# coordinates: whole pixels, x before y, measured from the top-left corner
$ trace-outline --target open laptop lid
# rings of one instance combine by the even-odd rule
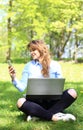
[[[28,97],[41,98],[60,98],[60,97],[62,94],[64,86],[65,80],[64,78],[29,78],[28,81],[27,90],[26,94]]]

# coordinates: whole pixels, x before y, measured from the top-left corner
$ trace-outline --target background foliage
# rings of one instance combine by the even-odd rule
[[[68,49],[70,54],[70,58],[72,58],[75,60],[76,57],[75,56],[77,49],[80,45],[83,45],[83,0],[59,0],[53,1],[55,0],[20,0],[1,0],[0,4],[1,10],[1,16],[2,16],[0,24],[0,50],[2,50],[2,53],[6,59],[8,58],[10,59],[13,55],[14,53],[21,53],[21,52],[26,50],[26,45],[30,40],[35,39],[42,39],[48,44],[49,44],[51,50],[54,56],[55,56],[60,59],[65,50],[65,47],[67,46],[66,50],[67,49]],[[6,53],[7,52],[5,55],[4,51],[4,49]],[[13,52],[12,50],[15,50],[13,54]]]

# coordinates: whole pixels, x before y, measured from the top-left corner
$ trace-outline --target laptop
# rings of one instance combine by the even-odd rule
[[[64,88],[65,79],[63,78],[29,78],[28,81],[27,89],[26,96],[28,99],[55,99],[53,100],[57,99],[60,99],[61,96]]]

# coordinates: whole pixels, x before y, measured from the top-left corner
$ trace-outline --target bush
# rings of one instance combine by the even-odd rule
[[[16,57],[15,59],[15,57],[10,60],[14,63],[28,63],[26,62],[30,60],[30,58],[18,58]]]
[[[83,63],[83,58],[78,58],[76,59],[78,63]]]

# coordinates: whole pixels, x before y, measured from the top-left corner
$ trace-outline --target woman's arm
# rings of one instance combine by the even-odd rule
[[[28,68],[27,70],[28,67],[26,65],[23,71],[21,80],[18,80],[16,76],[16,72],[13,66],[10,66],[9,69],[9,73],[12,80],[13,85],[20,91],[22,91],[20,92],[24,91],[27,86],[28,80]]]

